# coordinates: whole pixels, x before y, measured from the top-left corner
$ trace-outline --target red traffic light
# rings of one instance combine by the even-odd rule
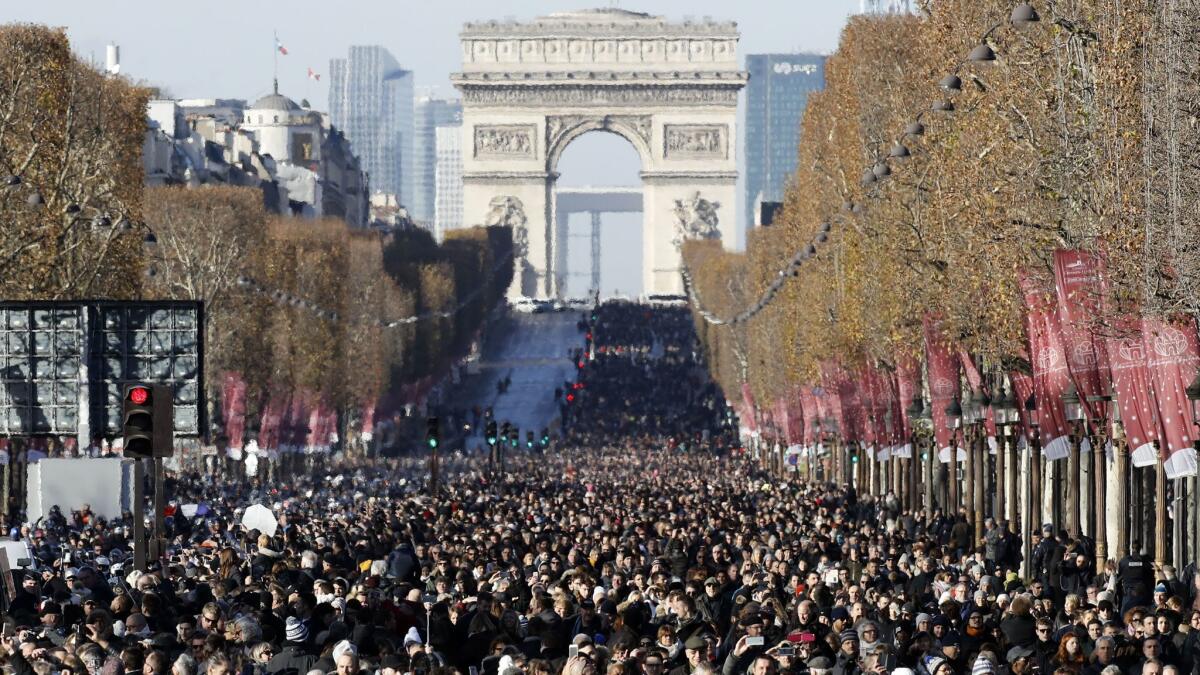
[[[568,393],[566,397],[566,399],[568,403],[572,402],[576,399],[575,398],[574,394],[570,393]]]
[[[129,390],[128,395],[131,402],[136,405],[143,405],[148,401],[150,394],[148,389],[144,387],[134,387]]]

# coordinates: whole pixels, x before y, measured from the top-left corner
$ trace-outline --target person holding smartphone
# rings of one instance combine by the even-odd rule
[[[764,632],[764,624],[761,615],[756,612],[747,614],[740,619],[738,623],[739,627],[744,633],[735,643],[726,659],[722,669],[726,673],[744,673],[758,655],[766,651]]]

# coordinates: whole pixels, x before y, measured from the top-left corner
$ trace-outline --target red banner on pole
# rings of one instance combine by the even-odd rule
[[[1034,419],[1031,419],[1031,413],[1026,408],[1026,403],[1033,395],[1034,389],[1032,377],[1022,372],[1010,371],[1009,378],[1017,405],[1018,417],[1020,421],[1021,436],[1027,441],[1031,438]]]
[[[228,371],[223,375],[222,388],[222,418],[225,428],[228,447],[240,449],[243,445],[245,425],[246,383],[239,372]]]
[[[959,355],[967,381],[973,391],[991,394],[987,387],[985,382],[972,357],[965,349],[959,348]],[[996,438],[997,432],[993,407],[989,406],[985,410],[984,426],[990,449],[994,452],[996,445]]]
[[[1107,395],[1112,385],[1112,375],[1104,340],[1095,334],[1092,323],[1102,308],[1102,287],[1099,261],[1090,253],[1076,250],[1056,250],[1054,256],[1054,269],[1059,323],[1069,372],[1090,419],[1107,419],[1106,405],[1099,401],[1087,401],[1088,397],[1098,397]]]
[[[898,457],[909,458],[913,456],[912,436],[913,430],[913,421],[909,417],[908,408],[920,392],[920,364],[916,359],[907,355],[897,357],[897,367],[894,380],[897,397],[895,409],[901,422],[899,431],[900,435],[895,453]]]
[[[803,416],[803,443],[807,446],[814,446],[821,440],[818,430],[820,415],[817,398],[813,393],[812,387],[806,386],[800,388],[800,397]]]
[[[1024,277],[1021,281],[1024,292],[1027,311],[1027,324],[1034,377],[1034,389],[1043,455],[1050,460],[1059,460],[1068,457],[1070,448],[1070,430],[1066,421],[1062,396],[1068,389],[1071,382],[1057,318],[1057,309],[1038,284]]]
[[[1192,320],[1169,322],[1147,318],[1143,323],[1143,334],[1151,379],[1163,432],[1160,453],[1168,479],[1196,475],[1197,461],[1193,441],[1198,436],[1191,403],[1185,391],[1196,375],[1200,357],[1195,324]]]
[[[802,444],[804,437],[804,419],[803,404],[800,393],[801,387],[793,387],[783,401],[784,425],[785,435],[788,445]]]
[[[747,429],[753,432],[757,430],[757,422],[756,417],[757,413],[752,392],[749,384],[744,382],[741,385],[742,394],[745,410],[741,422]]]
[[[1117,322],[1116,335],[1106,339],[1106,349],[1109,359],[1121,421],[1124,427],[1132,463],[1136,467],[1152,466],[1158,459],[1155,443],[1160,440],[1160,425],[1149,372],[1146,342],[1143,338],[1140,322],[1130,317]]]
[[[957,354],[941,335],[933,319],[926,315],[923,323],[926,353],[929,376],[929,384],[935,440],[937,444],[939,460],[943,463],[949,463],[951,448],[956,447],[955,432],[949,425],[946,409],[960,394],[959,365]],[[965,461],[965,453],[960,447],[957,454]]]
[[[272,388],[272,392],[263,410],[260,426],[259,441],[260,448],[268,450],[278,450],[281,443],[281,429],[286,412],[290,409],[290,402],[285,395]]]
[[[865,441],[866,431],[866,417],[863,405],[862,393],[858,384],[844,368],[835,364],[834,369],[838,405],[836,409],[840,412],[839,426],[844,440],[856,442]]]

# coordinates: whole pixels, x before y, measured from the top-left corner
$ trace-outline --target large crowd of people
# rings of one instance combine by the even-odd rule
[[[1200,597],[1194,579],[1134,555],[1097,571],[1089,544],[1049,529],[1039,533],[1029,562],[1004,523],[989,523],[979,542],[960,514],[905,512],[891,499],[861,498],[852,486],[813,484],[769,474],[736,447],[716,451],[723,411],[702,412],[716,392],[701,374],[691,332],[671,313],[623,306],[585,323],[598,358],[582,368],[585,394],[571,414],[566,438],[549,453],[511,452],[504,472],[493,472],[475,456],[447,456],[437,495],[428,494],[423,457],[367,460],[334,459],[307,474],[274,480],[189,474],[171,478],[167,550],[145,573],[132,570],[129,522],[100,519],[87,508],[59,513],[10,533],[33,550],[33,564],[15,572],[0,632],[0,660],[13,675],[435,675],[570,675],[975,674],[1118,675],[1200,673]],[[246,529],[241,516],[251,504],[264,504],[277,516],[277,528]],[[630,317],[639,325],[606,325],[610,317]]]
[[[575,399],[563,405],[562,426],[567,447],[593,447],[617,438],[643,444],[660,444],[667,448],[703,446],[719,453],[736,443],[735,430],[729,427],[724,398],[705,370],[689,312],[683,307],[649,307],[633,303],[611,302],[598,307],[579,326],[585,333],[585,345],[571,355],[578,368],[578,379],[569,385]]]

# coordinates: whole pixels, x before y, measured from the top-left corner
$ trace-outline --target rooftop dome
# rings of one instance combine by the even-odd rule
[[[262,97],[256,101],[250,108],[254,110],[275,110],[298,111],[302,110],[298,104],[286,96],[277,93],[273,93]]]

